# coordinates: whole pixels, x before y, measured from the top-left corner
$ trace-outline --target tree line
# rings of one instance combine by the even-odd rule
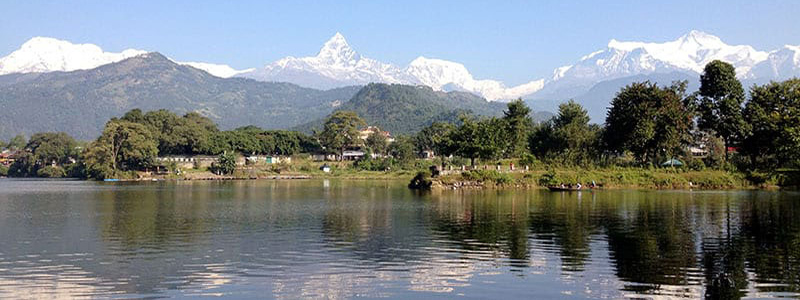
[[[633,83],[620,89],[612,101],[603,125],[592,124],[585,108],[571,100],[560,105],[557,115],[547,122],[534,124],[528,116],[530,109],[520,100],[509,102],[502,118],[481,118],[462,116],[460,124],[434,123],[420,131],[416,137],[419,149],[431,149],[444,156],[453,155],[468,158],[474,166],[476,159],[489,161],[512,158],[525,158],[526,162],[541,161],[545,163],[572,166],[609,165],[656,166],[667,159],[682,159],[692,168],[714,168],[744,171],[750,173],[772,173],[779,168],[797,168],[800,163],[800,78],[754,86],[747,97],[732,65],[721,61],[713,61],[706,66],[700,77],[701,86],[698,92],[687,93],[687,81],[682,81],[663,86],[648,81]],[[689,147],[700,147],[707,153],[702,159],[693,157]]]
[[[21,150],[14,164],[2,171],[12,176],[39,176],[48,177],[73,176],[104,178],[123,172],[153,168],[156,156],[244,154],[292,155],[300,153],[335,153],[341,155],[347,149],[361,149],[377,155],[377,160],[368,155],[354,164],[361,169],[415,168],[413,161],[423,151],[433,151],[445,164],[448,157],[462,158],[471,164],[496,162],[502,159],[518,159],[520,164],[542,163],[569,166],[655,166],[668,159],[682,159],[691,168],[713,168],[770,174],[781,168],[797,168],[800,163],[800,78],[752,86],[748,95],[736,77],[734,67],[722,61],[713,61],[706,66],[700,77],[701,86],[698,92],[688,93],[685,81],[662,86],[649,81],[633,83],[622,88],[612,100],[604,125],[591,124],[586,109],[572,100],[560,105],[556,116],[546,122],[536,123],[530,118],[531,109],[520,99],[509,102],[502,117],[479,117],[464,113],[456,122],[433,122],[414,135],[397,135],[391,143],[387,134],[375,133],[362,140],[359,130],[368,124],[353,111],[337,111],[327,118],[322,128],[310,135],[287,130],[264,130],[253,125],[223,131],[210,119],[194,111],[181,116],[166,110],[145,112],[135,109],[107,122],[100,137],[88,143],[81,143],[64,133],[52,132],[35,134],[27,141],[19,135],[0,147]],[[702,145],[708,154],[702,159],[693,157],[688,148]]]

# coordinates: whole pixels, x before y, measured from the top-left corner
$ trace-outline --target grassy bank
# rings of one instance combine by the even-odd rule
[[[768,181],[753,183],[744,174],[710,169],[698,171],[676,168],[593,167],[588,168],[572,167],[553,167],[540,165],[526,172],[499,172],[492,170],[478,170],[458,172],[433,178],[433,186],[440,188],[543,188],[549,185],[568,184],[596,182],[604,188],[615,189],[635,188],[646,189],[741,189],[775,187],[777,182]],[[185,169],[179,174],[155,175],[143,173],[129,177],[141,179],[193,180],[216,179],[248,179],[284,177],[336,178],[374,180],[410,180],[420,171],[426,171],[433,161],[418,160],[402,169],[382,171],[373,171],[360,169],[352,162],[318,162],[302,157],[294,157],[291,163],[266,164],[238,167],[233,174],[220,176],[212,173],[206,169]],[[330,172],[324,172],[319,168],[324,165],[330,166]]]
[[[775,183],[767,182],[759,185],[755,185],[748,181],[743,174],[717,170],[694,171],[668,168],[660,169],[626,168],[598,168],[594,169],[564,168],[545,170],[532,170],[527,172],[503,173],[490,170],[480,170],[463,172],[439,177],[434,179],[434,186],[446,188],[463,187],[534,188],[542,188],[549,185],[582,183],[586,184],[593,181],[605,188],[617,189],[626,188],[669,189],[735,189],[772,187]]]

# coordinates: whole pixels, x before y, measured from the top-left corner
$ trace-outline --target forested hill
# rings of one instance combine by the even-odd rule
[[[369,124],[376,125],[385,130],[395,133],[401,133],[405,134],[414,133],[436,121],[457,122],[460,114],[467,113],[483,116],[501,116],[506,107],[505,103],[487,101],[483,98],[470,93],[462,92],[446,92],[434,91],[430,87],[393,84],[371,83],[359,90],[354,97],[336,109],[354,111]],[[315,121],[295,128],[302,131],[308,131],[312,128],[320,128],[324,121],[324,117]],[[553,114],[544,112],[536,112],[532,117],[537,121],[549,119]]]
[[[339,104],[351,98],[360,87],[347,87],[324,91],[302,87],[288,83],[262,82],[240,78],[221,78],[213,76],[201,70],[175,63],[158,53],[150,53],[92,69],[68,72],[33,73],[21,75],[15,74],[0,76],[0,139],[7,139],[17,134],[25,134],[29,136],[34,132],[63,131],[79,139],[92,139],[98,136],[105,122],[134,108],[145,110],[169,109],[179,114],[195,111],[209,117],[223,128],[232,128],[247,125],[256,125],[266,129],[291,127],[326,116]]]

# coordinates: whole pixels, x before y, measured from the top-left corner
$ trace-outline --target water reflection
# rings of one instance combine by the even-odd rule
[[[117,184],[59,181],[0,181],[0,189],[0,298],[22,298],[220,296],[232,298],[336,298],[369,297],[437,298],[463,294],[478,298],[494,297],[500,293],[510,298],[599,297],[701,297],[725,299],[748,297],[799,297],[800,288],[800,206],[797,192],[667,192],[613,191],[570,193],[552,193],[545,191],[442,191],[420,194],[408,191],[400,181],[268,181]]]

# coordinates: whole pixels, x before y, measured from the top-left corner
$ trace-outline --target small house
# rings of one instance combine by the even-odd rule
[[[342,159],[345,160],[358,160],[364,157],[365,155],[366,154],[362,151],[358,150],[345,150],[342,155]]]

